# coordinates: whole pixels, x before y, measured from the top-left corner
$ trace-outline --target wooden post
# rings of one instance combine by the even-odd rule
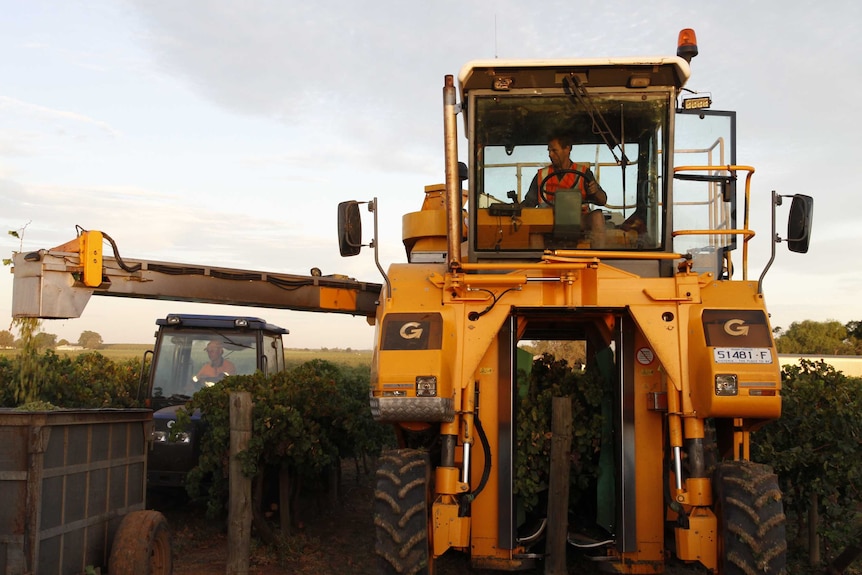
[[[552,435],[549,486],[547,557],[545,564],[545,575],[563,575],[567,574],[566,559],[568,528],[567,518],[569,499],[570,455],[572,434],[571,398],[567,397],[554,397],[552,405]]]
[[[250,392],[231,392],[230,397],[230,440],[229,463],[229,504],[228,527],[228,556],[226,568],[227,575],[248,575],[249,569],[251,526],[252,522],[251,497],[251,479],[243,475],[238,454],[247,448],[250,441],[252,429],[252,401]]]
[[[291,521],[291,478],[288,469],[280,469],[279,474],[279,507],[281,532],[282,536],[290,535],[292,530]]]
[[[809,546],[809,565],[813,567],[819,566],[821,562],[820,545],[820,537],[818,532],[819,522],[819,499],[817,494],[812,492],[809,496],[808,522]]]

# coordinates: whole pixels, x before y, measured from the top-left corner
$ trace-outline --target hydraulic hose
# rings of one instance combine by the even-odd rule
[[[476,489],[466,495],[461,499],[459,507],[459,516],[463,517],[470,514],[470,507],[473,500],[482,492],[486,485],[490,476],[491,466],[491,452],[489,443],[486,434],[479,418],[478,414],[474,414],[474,426],[483,450],[484,460],[483,472],[478,485]]]
[[[482,445],[485,463],[484,461],[483,473],[478,486],[470,495],[470,500],[474,499],[485,487],[490,476],[491,466],[491,456],[492,458],[490,447],[487,437],[477,413],[474,417],[474,422],[477,434]]]

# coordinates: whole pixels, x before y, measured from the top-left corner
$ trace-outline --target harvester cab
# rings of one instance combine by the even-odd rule
[[[753,167],[737,164],[735,113],[709,110],[704,97],[682,98],[696,50],[693,31],[685,30],[677,57],[470,62],[459,73],[460,99],[452,76],[446,76],[443,91],[446,185],[426,186],[423,210],[403,216],[403,239],[409,262],[389,266],[378,305],[370,403],[375,419],[395,425],[401,445],[381,458],[375,497],[376,548],[383,573],[432,573],[435,560],[452,548],[469,554],[474,567],[518,571],[566,550],[548,549],[548,510],[563,505],[565,537],[615,573],[659,573],[669,559],[699,563],[718,574],[781,569],[784,563],[783,516],[777,482],[768,469],[748,461],[750,432],[781,413],[780,370],[760,281],[747,277]],[[574,437],[588,437],[573,454],[564,479],[579,487],[569,501],[556,501],[548,490],[549,394],[572,399]],[[786,240],[793,251],[807,250],[812,211],[812,198],[794,195]],[[339,206],[341,254],[355,255],[363,244],[358,201]],[[541,342],[575,344],[569,363],[532,352]],[[461,184],[457,128],[460,114],[466,135],[467,193]],[[783,198],[773,192],[773,246],[782,239],[775,233],[775,209]],[[741,538],[733,534],[741,529],[757,535]]]

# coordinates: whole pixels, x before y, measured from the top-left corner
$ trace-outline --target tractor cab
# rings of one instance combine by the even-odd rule
[[[288,333],[286,329],[269,324],[259,318],[181,314],[172,314],[155,321],[159,327],[149,385],[148,402],[157,410],[168,405],[183,404],[199,389],[211,386],[228,375],[250,375],[259,370],[265,374],[271,374],[282,370],[284,366],[282,335]]]
[[[198,390],[214,385],[225,377],[235,375],[251,375],[258,371],[270,375],[284,370],[284,354],[282,336],[289,331],[254,317],[183,314],[171,314],[156,320],[158,328],[149,379],[146,402],[154,411],[154,442],[148,458],[148,486],[153,487],[183,487],[186,473],[196,465],[199,452],[201,413],[197,410],[192,416],[192,427],[179,433],[170,434],[177,417],[177,410],[183,407]]]

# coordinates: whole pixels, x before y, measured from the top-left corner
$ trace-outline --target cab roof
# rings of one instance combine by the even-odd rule
[[[170,314],[165,318],[158,318],[155,323],[160,326],[171,326],[185,328],[209,328],[225,330],[261,330],[274,333],[285,334],[289,333],[288,329],[271,324],[260,318],[243,316],[204,315],[198,314]]]
[[[641,88],[647,86],[673,86],[679,90],[690,77],[690,66],[682,57],[665,57],[562,59],[512,60],[477,60],[469,62],[462,67],[459,74],[459,82],[462,99],[466,100],[467,93],[475,89],[494,89],[496,80],[500,78],[511,78],[510,89],[540,88],[561,88],[563,76],[576,74],[587,87],[607,87],[611,86]]]

